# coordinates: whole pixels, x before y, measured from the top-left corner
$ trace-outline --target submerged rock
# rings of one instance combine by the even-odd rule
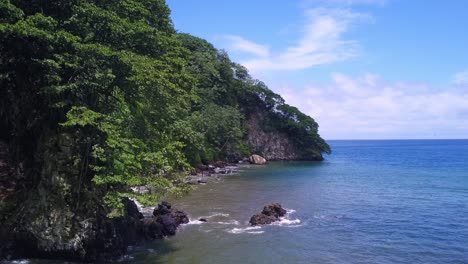
[[[252,226],[270,224],[276,221],[279,221],[282,216],[286,215],[287,211],[278,203],[271,203],[273,204],[266,205],[263,209],[261,213],[256,214],[252,216],[249,222]]]
[[[249,159],[250,163],[260,165],[266,164],[267,160],[261,156],[256,154],[252,155],[251,155]]]

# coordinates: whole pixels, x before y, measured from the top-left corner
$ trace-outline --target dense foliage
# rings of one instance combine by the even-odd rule
[[[170,12],[164,0],[72,0],[68,1],[0,0],[0,114],[1,138],[18,147],[17,152],[33,154],[39,140],[51,133],[69,133],[75,138],[80,150],[76,155],[84,168],[81,173],[85,183],[102,186],[106,189],[105,201],[112,207],[121,207],[121,197],[139,196],[141,201],[151,203],[166,191],[181,191],[180,176],[198,163],[227,158],[233,153],[249,155],[249,146],[244,142],[245,132],[243,123],[253,111],[267,111],[270,117],[264,125],[265,129],[284,131],[306,152],[330,152],[329,147],[317,133],[318,125],[313,119],[285,103],[281,97],[270,90],[262,82],[252,79],[244,67],[232,62],[224,51],[220,51],[204,40],[175,31],[169,16]],[[151,194],[134,194],[130,187],[143,185],[152,186]]]

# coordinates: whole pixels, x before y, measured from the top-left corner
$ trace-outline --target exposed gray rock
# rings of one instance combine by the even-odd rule
[[[262,165],[267,163],[267,160],[259,155],[253,154],[255,155],[251,155],[249,159],[250,163],[258,165]]]
[[[269,120],[266,112],[259,110],[248,118],[245,124],[247,131],[247,144],[251,147],[253,152],[261,154],[266,160],[323,160],[322,154],[318,149],[316,153],[303,153],[293,142],[287,134],[279,131],[265,131],[262,127],[264,120]]]

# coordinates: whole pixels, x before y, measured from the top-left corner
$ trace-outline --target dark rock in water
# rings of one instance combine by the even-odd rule
[[[178,227],[181,224],[185,224],[189,222],[189,219],[186,213],[182,211],[178,210],[174,210],[170,212],[173,218],[174,218],[177,225]]]
[[[175,235],[176,231],[178,225],[175,218],[171,215],[170,214],[167,214],[159,216],[156,219],[156,221],[162,225],[162,234],[165,236],[171,236]]]
[[[252,216],[249,222],[253,226],[257,225],[261,225],[270,224],[281,219],[279,218],[283,216],[288,212],[278,203],[271,203],[273,204],[266,205],[263,209],[261,213],[256,214]]]
[[[160,239],[163,238],[163,225],[155,220],[154,218],[146,218],[148,219],[143,219],[141,220],[140,233],[143,239],[150,240]]]
[[[207,219],[203,218],[200,218],[199,221],[202,222],[207,222]]]
[[[282,206],[278,203],[273,203],[269,205],[266,205],[263,209],[262,214],[264,214],[268,216],[272,216],[276,218],[278,218],[284,216],[287,212],[286,210],[282,208]]]
[[[185,212],[172,208],[171,204],[167,202],[163,201],[158,206],[153,212],[153,220],[158,223],[159,223],[161,228],[160,233],[164,236],[170,236],[175,235],[177,227],[182,224],[188,223],[189,219]]]
[[[156,216],[168,214],[171,212],[171,204],[165,201],[162,201],[153,212],[153,216]]]
[[[260,213],[252,216],[249,222],[250,224],[254,226],[257,225],[263,225],[270,224],[276,221],[278,221],[278,219],[273,216],[270,216]]]
[[[133,201],[129,199],[125,199],[124,203],[126,208],[127,216],[130,217],[137,219],[142,219],[144,218],[143,214],[139,211],[137,205]]]

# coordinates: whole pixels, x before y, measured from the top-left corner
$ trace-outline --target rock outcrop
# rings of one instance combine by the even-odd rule
[[[171,204],[167,202],[163,202],[153,211],[153,218],[157,223],[161,224],[161,232],[162,236],[170,236],[175,235],[177,227],[182,224],[185,224],[189,222],[188,216],[182,211],[172,208]]]
[[[188,216],[182,211],[176,209],[166,202],[162,202],[154,212],[154,215],[150,218],[144,218],[134,202],[128,199],[124,203],[125,216],[109,219],[104,217],[96,219],[86,219],[78,229],[73,231],[67,231],[73,236],[67,237],[66,229],[62,227],[51,227],[55,233],[51,235],[44,234],[40,237],[34,230],[21,230],[8,238],[1,238],[0,251],[0,258],[13,259],[18,257],[68,259],[83,261],[105,261],[114,260],[126,253],[127,247],[131,245],[162,238],[168,236],[175,235],[177,227],[184,223],[188,223]],[[39,238],[46,238],[48,241],[40,241]]]
[[[317,153],[304,153],[293,141],[287,133],[284,133],[277,130],[269,130],[264,127],[269,121],[267,113],[261,110],[259,110],[250,116],[246,121],[245,125],[247,132],[247,138],[246,143],[250,146],[252,151],[261,155],[268,160],[323,160],[322,153],[317,149]]]
[[[270,224],[281,219],[279,218],[283,216],[288,212],[278,203],[271,203],[273,204],[266,205],[263,209],[261,213],[256,214],[252,216],[249,222],[252,226]]]
[[[262,165],[267,163],[267,160],[261,156],[259,155],[254,154],[249,157],[249,161],[251,164]]]

